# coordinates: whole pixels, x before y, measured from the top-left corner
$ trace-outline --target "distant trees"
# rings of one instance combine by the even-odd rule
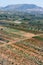
[[[15,25],[11,23],[8,25],[13,26]]]
[[[37,22],[38,32],[40,29],[40,21]]]
[[[0,29],[3,30],[3,28]]]

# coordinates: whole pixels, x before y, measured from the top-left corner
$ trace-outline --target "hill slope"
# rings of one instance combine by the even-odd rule
[[[5,7],[1,7],[0,10],[5,11],[17,11],[28,12],[29,13],[34,12],[43,13],[43,8],[33,4],[17,4],[15,5],[9,5]]]

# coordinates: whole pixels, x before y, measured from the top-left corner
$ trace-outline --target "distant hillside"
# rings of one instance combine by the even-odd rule
[[[19,11],[31,13],[43,13],[43,8],[33,4],[17,4],[15,5],[9,5],[5,7],[1,7],[0,10],[5,11]]]

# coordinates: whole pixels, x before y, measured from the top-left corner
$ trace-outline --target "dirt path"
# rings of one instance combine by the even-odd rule
[[[42,63],[43,62],[43,57],[38,52],[37,50],[31,49],[26,47],[26,46],[23,45],[16,45],[16,42],[20,42],[20,41],[23,41],[28,39],[31,39],[33,37],[37,35],[35,35],[30,33],[26,33],[23,35],[25,38],[20,40],[11,40],[11,42],[5,43],[4,44],[0,45],[0,47],[5,47],[6,45],[12,45],[13,46],[13,49],[11,50],[18,49],[19,51],[23,51],[24,54],[26,53],[26,54],[29,54],[30,55],[30,57],[35,57],[37,59],[33,61],[36,61],[37,60],[39,63],[41,62]],[[11,58],[10,57],[8,58],[8,56],[3,53],[2,54],[0,53],[0,56],[2,56],[2,58],[8,59],[8,61],[15,62],[15,63],[19,63],[14,61],[16,61]],[[8,49],[9,51],[12,51]],[[39,62],[39,60],[41,61]],[[16,54],[15,57],[16,57]],[[13,44],[14,43],[14,45]],[[22,48],[22,47],[24,47]],[[34,51],[36,51],[34,52]],[[40,59],[38,60],[38,59]],[[4,38],[4,37],[3,37]],[[22,47],[21,47],[22,46]],[[26,48],[26,49],[25,48]],[[18,56],[19,57],[19,56]]]
[[[30,39],[35,36],[37,35],[35,35],[30,33],[26,33],[25,35],[24,33],[25,38],[20,40],[11,40],[11,42],[0,45],[0,46],[4,46],[10,44],[22,41],[29,39]],[[5,35],[4,37],[6,37]]]

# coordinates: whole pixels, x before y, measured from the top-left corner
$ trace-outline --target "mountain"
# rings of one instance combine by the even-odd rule
[[[34,12],[43,13],[43,8],[33,4],[17,4],[15,5],[9,5],[5,7],[1,7],[0,10],[5,11],[19,11],[31,13],[31,12],[36,13]]]

